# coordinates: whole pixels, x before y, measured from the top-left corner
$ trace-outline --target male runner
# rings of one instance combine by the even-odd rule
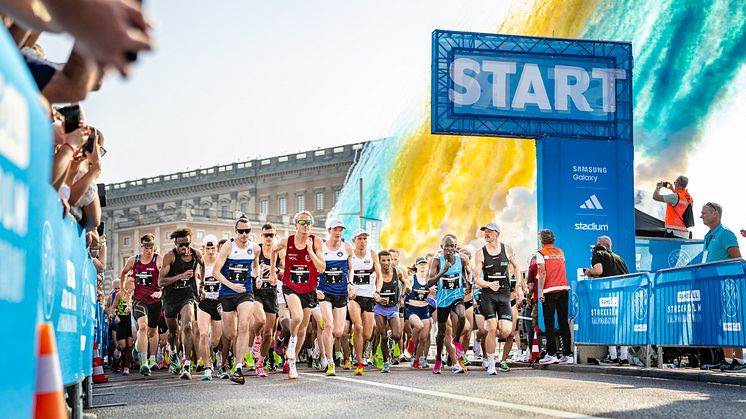
[[[274,336],[277,315],[279,311],[277,291],[277,285],[270,282],[270,271],[271,265],[270,258],[275,241],[276,231],[274,225],[268,223],[262,226],[262,242],[259,254],[259,275],[256,281],[255,297],[254,322],[249,340],[251,344],[251,336],[260,336],[261,343],[253,355],[256,359],[256,365],[257,375],[261,377],[267,377],[264,367],[264,363]],[[283,253],[275,256],[276,274],[281,270]]]
[[[351,260],[353,272],[351,279],[352,286],[349,290],[349,310],[353,328],[353,342],[358,364],[353,374],[357,376],[362,376],[364,372],[363,364],[364,350],[366,343],[372,338],[374,323],[374,293],[380,288],[381,274],[378,256],[376,252],[367,248],[368,233],[362,229],[358,229],[353,234],[352,239],[355,245]]]
[[[392,266],[393,262],[391,252],[384,250],[378,253],[381,270],[381,280],[377,282],[377,289],[374,295],[375,304],[374,311],[376,326],[379,338],[379,342],[374,342],[374,348],[380,343],[384,363],[381,373],[388,373],[390,369],[390,352],[394,346],[389,347],[389,338],[387,334],[387,329],[391,330],[391,338],[393,342],[399,342],[402,331],[402,323],[399,317],[399,302],[402,291],[406,292],[407,285],[406,280],[406,274],[396,266]]]
[[[465,321],[465,311],[463,299],[465,294],[465,280],[470,277],[471,272],[468,261],[463,255],[456,253],[456,241],[453,235],[449,234],[443,237],[441,244],[443,255],[433,259],[429,269],[428,286],[438,285],[436,294],[438,331],[436,338],[436,362],[433,370],[433,374],[440,374],[442,366],[442,351],[446,335],[447,322],[450,316],[452,327],[452,334],[451,345],[445,345],[454,360],[458,360],[453,365],[453,373],[463,373],[466,369],[463,363],[464,350],[457,338],[461,336]]]
[[[271,262],[270,277],[272,283],[276,283],[277,277],[276,270],[277,266],[276,259],[281,251],[285,251],[283,283],[283,291],[290,314],[291,326],[289,343],[286,351],[289,367],[288,379],[296,379],[298,375],[296,368],[296,348],[302,349],[312,309],[318,305],[316,293],[318,282],[318,272],[325,271],[325,263],[323,257],[323,244],[320,238],[310,234],[313,218],[312,214],[306,210],[296,214],[293,219],[296,230],[295,234],[283,239],[274,247],[270,258]]]
[[[211,380],[213,367],[212,362],[212,350],[218,346],[222,335],[221,308],[219,300],[219,293],[220,283],[214,276],[213,272],[215,264],[217,260],[217,238],[213,235],[206,235],[203,240],[203,248],[205,264],[205,276],[202,282],[203,292],[204,298],[198,303],[197,319],[199,334],[199,345],[200,357],[206,366],[203,372],[202,380]]]
[[[138,326],[137,331],[136,349],[139,353],[140,373],[145,376],[150,376],[152,368],[156,366],[156,356],[158,341],[157,329],[162,306],[161,299],[161,290],[158,284],[159,273],[162,260],[157,253],[154,253],[155,235],[147,234],[140,238],[141,248],[142,253],[129,258],[119,275],[122,282],[128,282],[128,276],[132,270],[134,281],[134,296],[132,306],[132,313]],[[148,362],[148,354],[150,354],[150,366]]]
[[[235,235],[233,239],[222,246],[213,269],[213,275],[221,284],[219,292],[219,297],[222,308],[223,333],[227,341],[236,341],[232,351],[236,359],[235,372],[231,375],[230,380],[238,384],[244,384],[245,380],[242,371],[244,359],[248,350],[249,328],[254,309],[254,299],[252,279],[258,272],[258,255],[260,251],[259,246],[250,242],[249,237],[251,230],[250,224],[248,219],[241,217],[235,223]]]
[[[412,352],[414,359],[412,366],[417,369],[426,364],[426,358],[430,345],[430,334],[431,318],[427,301],[426,300],[430,292],[427,282],[427,267],[428,263],[426,259],[422,257],[418,257],[415,263],[417,272],[410,277],[409,282],[409,289],[411,290],[408,297],[409,302],[406,313],[407,319],[412,329],[412,338],[415,342],[415,346]]]
[[[115,296],[113,304],[114,310],[118,318],[116,334],[117,348],[120,351],[122,359],[122,375],[127,376],[130,374],[130,369],[132,362],[132,354],[133,340],[131,314],[131,301],[133,289],[133,284],[129,281],[124,281],[119,292]]]
[[[175,248],[164,256],[159,275],[158,285],[163,288],[163,307],[169,334],[168,340],[170,348],[171,365],[176,373],[182,370],[175,342],[179,328],[178,315],[181,322],[181,342],[184,348],[185,363],[180,378],[190,380],[191,376],[191,357],[193,348],[192,323],[195,316],[195,300],[201,289],[198,278],[204,278],[205,269],[204,260],[201,252],[191,247],[191,229],[183,228],[173,232],[170,237],[174,240]],[[200,276],[195,275],[195,270],[200,266]]]
[[[327,376],[336,376],[334,358],[334,341],[343,335],[346,324],[349,278],[348,274],[351,267],[353,250],[351,244],[342,242],[341,238],[345,228],[341,220],[331,220],[328,225],[328,239],[323,245],[323,252],[326,268],[319,278],[317,294],[324,324],[324,328],[321,336],[322,356],[326,356]]]
[[[480,228],[484,233],[486,244],[475,256],[476,284],[482,288],[480,299],[480,307],[486,321],[488,334],[486,338],[485,348],[487,357],[487,374],[496,375],[495,365],[496,337],[503,339],[507,338],[514,328],[511,304],[511,292],[508,274],[509,263],[513,266],[513,271],[519,274],[520,270],[513,254],[512,248],[508,244],[499,242],[500,227],[492,222]],[[523,301],[522,283],[517,282],[515,287],[518,300]],[[510,371],[507,362],[503,358],[499,366],[500,371],[505,372]],[[516,281],[521,281],[518,274]]]

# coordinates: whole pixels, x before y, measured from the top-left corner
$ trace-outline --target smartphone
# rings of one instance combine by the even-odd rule
[[[97,140],[98,132],[96,128],[90,127],[90,133],[86,142],[84,146],[84,150],[89,154],[93,153],[95,140],[96,141]]]
[[[79,105],[72,105],[70,106],[66,106],[58,109],[58,112],[63,115],[65,120],[64,127],[65,134],[69,134],[79,128],[81,116],[80,107]]]
[[[99,198],[100,206],[101,208],[106,207],[106,194],[105,185],[104,183],[101,183],[97,184],[97,191]]]
[[[104,235],[105,233],[105,223],[102,221],[97,228],[97,230],[99,237]]]

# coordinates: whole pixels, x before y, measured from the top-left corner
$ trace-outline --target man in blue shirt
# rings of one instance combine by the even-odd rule
[[[700,217],[704,223],[710,230],[705,236],[704,241],[705,243],[703,255],[703,262],[712,262],[734,258],[740,258],[741,255],[736,236],[732,231],[721,224],[722,210],[721,205],[711,202],[707,202],[702,208]],[[734,370],[740,370],[744,368],[743,361],[743,348],[723,348],[725,358],[724,362],[721,366],[721,371]]]

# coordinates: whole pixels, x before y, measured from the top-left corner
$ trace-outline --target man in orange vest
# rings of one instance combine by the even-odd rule
[[[686,223],[684,215],[688,208],[691,213],[691,207],[693,200],[686,189],[688,182],[688,178],[683,175],[679,175],[673,184],[663,181],[657,183],[656,188],[653,194],[653,200],[666,203],[665,223],[666,233],[666,237],[675,237],[689,239],[691,236]],[[667,188],[674,192],[670,194],[661,194],[661,188]],[[693,215],[691,219],[693,222]]]
[[[547,341],[545,357],[538,362],[542,365],[558,363],[563,364],[573,364],[574,360],[568,318],[569,291],[570,287],[567,279],[564,252],[560,249],[554,246],[555,236],[551,230],[545,229],[540,232],[540,239],[542,247],[536,254],[536,261],[538,266],[539,290],[539,299],[542,303],[543,314]],[[563,351],[561,355],[557,353],[554,324],[556,315],[563,346]]]

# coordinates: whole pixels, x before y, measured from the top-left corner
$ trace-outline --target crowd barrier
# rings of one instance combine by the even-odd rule
[[[32,417],[37,377],[38,324],[45,321],[53,322],[64,384],[77,384],[92,372],[92,350],[95,318],[96,272],[87,255],[84,235],[77,223],[62,216],[62,208],[49,181],[51,177],[52,135],[48,114],[39,100],[39,93],[16,47],[7,32],[0,30],[0,251],[5,262],[0,270],[0,335],[9,340],[0,345],[0,359],[9,360],[4,366],[4,373],[11,378],[0,383],[0,417]],[[44,375],[54,371],[43,370]]]
[[[746,317],[745,299],[743,292],[746,287],[746,260],[736,259],[711,263],[693,265],[661,270],[655,273],[642,273],[580,281],[576,287],[580,309],[575,321],[575,343],[582,345],[645,345],[711,347],[746,347],[746,333],[743,328]]]

